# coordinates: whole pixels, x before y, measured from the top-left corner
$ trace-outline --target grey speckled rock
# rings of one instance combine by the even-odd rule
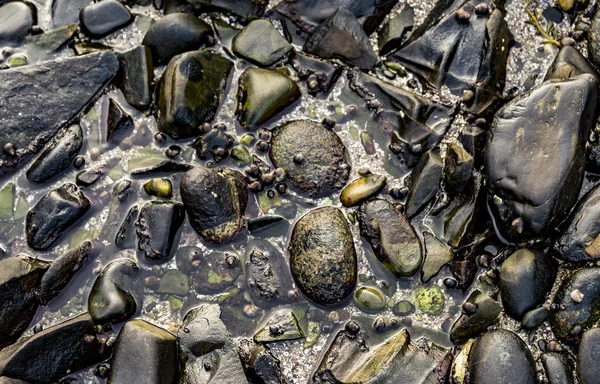
[[[8,142],[16,147],[16,156],[11,156],[0,152],[0,177],[16,172],[18,165],[32,154],[39,152],[48,141],[84,109],[116,74],[120,64],[115,54],[111,52],[103,52],[57,61],[0,71],[0,100],[3,100],[2,105],[3,128],[0,132],[0,147],[4,147]]]
[[[258,19],[249,23],[233,40],[233,52],[237,55],[259,66],[270,66],[279,60],[290,51],[292,50],[292,46],[273,25],[268,19]]]
[[[19,1],[15,1],[0,5],[0,46],[9,45],[9,46],[20,45],[24,41],[26,37],[30,35],[32,26],[37,22],[37,12],[35,6]]]
[[[338,304],[350,295],[355,287],[357,278],[357,259],[352,236],[348,223],[342,211],[333,207],[327,206],[312,210],[300,218],[295,225],[289,241],[288,249],[292,274],[297,285],[306,296],[317,304],[324,305]]]

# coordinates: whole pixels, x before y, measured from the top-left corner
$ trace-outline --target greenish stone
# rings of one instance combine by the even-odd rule
[[[404,67],[396,62],[392,61],[385,61],[384,64],[385,66],[398,75],[398,76],[403,77],[407,76],[407,73]]]
[[[248,150],[245,146],[239,145],[237,145],[231,149],[230,156],[235,160],[239,162],[243,165],[246,165],[251,163],[252,162],[252,158]]]
[[[315,344],[319,337],[321,329],[320,326],[321,325],[317,322],[309,321],[308,324],[307,331],[307,335],[305,340],[304,345],[305,348],[309,348]]]
[[[240,138],[240,143],[246,146],[248,146],[252,145],[255,140],[255,136],[253,134],[249,133],[245,134]]]
[[[385,176],[374,174],[364,176],[354,180],[347,185],[342,191],[340,196],[340,200],[343,205],[347,207],[351,207],[357,205],[379,193],[387,183],[387,179]]]
[[[170,270],[161,277],[159,287],[157,291],[158,293],[174,295],[179,296],[187,296],[190,291],[189,280],[188,276],[177,270]]]
[[[170,180],[162,178],[154,178],[144,184],[144,190],[148,195],[157,197],[162,198],[170,198],[173,196],[172,191],[172,184]]]
[[[414,291],[414,299],[416,308],[429,315],[438,316],[442,313],[445,299],[442,290],[436,285],[426,285],[418,286]]]
[[[385,308],[386,304],[386,298],[384,294],[381,290],[374,286],[364,286],[357,289],[354,295],[354,304],[361,310],[368,313],[376,313],[381,311]]]
[[[112,50],[112,48],[103,44],[96,42],[83,42],[79,43],[76,43],[73,48],[77,56],[89,54],[91,53],[104,51],[108,50]]]
[[[454,254],[451,249],[429,232],[424,232],[423,236],[425,244],[426,252],[425,260],[421,272],[421,281],[425,283],[438,274],[442,267],[454,258]]]
[[[10,56],[6,63],[9,68],[14,68],[27,65],[28,63],[27,58],[28,57],[22,54],[16,54],[11,56]]]
[[[298,319],[291,308],[276,312],[268,321],[266,325],[255,334],[254,339],[256,342],[267,343],[279,341],[294,340],[306,337],[300,325]]]
[[[407,316],[413,313],[414,313],[415,309],[414,305],[409,301],[407,300],[402,300],[397,303],[394,306],[392,310],[395,315],[400,316]]]
[[[179,310],[183,307],[183,303],[182,300],[174,296],[170,295],[167,300],[168,300],[169,306],[171,310],[171,312],[175,312]]]
[[[240,87],[238,105],[238,111],[239,121],[242,126],[248,129],[252,129],[266,122],[285,109],[300,98],[301,94],[299,87],[292,79],[276,70],[263,69],[259,68],[248,68],[242,74],[240,78]]]
[[[7,183],[0,191],[0,219],[7,219],[13,217],[14,204],[15,196],[15,188],[13,183]]]
[[[26,42],[28,56],[31,62],[35,62],[45,60],[49,58],[51,54],[66,46],[69,41],[73,39],[78,29],[78,24],[71,24],[40,34],[27,37]]]
[[[233,40],[232,48],[235,54],[259,66],[270,66],[279,60],[285,55],[292,50],[292,46],[273,25],[268,19],[258,19],[249,23]]]
[[[30,205],[23,196],[19,195],[16,204],[16,206],[14,214],[14,218],[17,219],[21,219],[25,217],[30,208]]]

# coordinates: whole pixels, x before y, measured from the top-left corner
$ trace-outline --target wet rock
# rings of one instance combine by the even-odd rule
[[[262,328],[258,330],[254,337],[254,341],[262,343],[267,343],[280,341],[293,340],[304,338],[305,335],[293,310],[288,308],[279,311],[273,314],[273,315]]]
[[[317,27],[304,46],[305,51],[325,59],[332,59],[337,58],[352,66],[367,70],[372,68],[377,63],[377,57],[373,49],[366,33],[362,29],[360,24],[352,12],[344,7],[340,7],[337,11],[321,24]]]
[[[546,295],[551,289],[555,281],[557,270],[556,264],[552,258],[535,250],[521,249],[512,254],[504,261],[499,269],[499,285],[503,306],[506,313],[513,318],[520,321],[525,313],[540,306],[545,300]]]
[[[549,310],[543,306],[539,308],[535,309],[528,312],[524,315],[521,323],[521,327],[525,330],[531,331],[536,329],[544,322],[549,318],[550,314]]]
[[[106,175],[108,172],[110,167],[106,164],[101,164],[95,165],[85,170],[78,173],[76,177],[76,185],[84,187],[89,187],[93,185]]]
[[[34,183],[44,183],[52,179],[66,170],[72,163],[74,159],[78,154],[83,144],[84,135],[81,126],[77,124],[61,130],[44,149],[26,172],[27,179]]]
[[[191,51],[195,51],[206,45],[208,39],[213,36],[212,27],[197,17],[184,13],[174,13],[160,18],[157,22],[153,24],[144,37],[142,44],[150,48],[152,52],[153,61],[157,64],[166,64],[176,55]]]
[[[561,341],[571,344],[575,344],[581,335],[571,333],[574,327],[579,326],[585,329],[595,323],[600,317],[600,268],[596,267],[589,267],[591,268],[578,269],[569,274],[557,291],[553,301],[559,307],[558,311],[552,313],[550,319],[550,323],[555,336]],[[580,295],[571,295],[575,291],[579,291]]]
[[[118,104],[112,99],[109,99],[109,103],[107,119],[107,127],[106,140],[108,141],[114,133],[117,133],[121,131],[126,131],[133,130],[134,124],[132,117],[122,109],[120,105]]]
[[[243,217],[245,212],[248,200],[248,192],[245,180],[242,174],[236,171],[225,168],[210,169],[198,166],[185,174],[181,182],[180,189],[181,198],[188,214],[191,227],[206,241],[216,244],[231,241],[242,229],[244,221]]]
[[[141,208],[138,219],[136,222],[136,231],[138,238],[138,249],[144,254],[145,258],[153,260],[164,260],[168,259],[171,253],[177,234],[185,219],[185,210],[183,204],[175,202],[165,201],[153,201],[147,203]]]
[[[223,292],[234,284],[242,273],[242,268],[236,258],[233,265],[228,264],[228,255],[220,252],[211,252],[207,254],[203,254],[198,248],[192,247],[184,247],[177,251],[178,268],[190,276],[190,282],[196,292],[202,294],[215,294]]]
[[[156,291],[157,293],[173,295],[184,297],[188,295],[190,291],[189,280],[188,276],[177,270],[170,270],[166,273],[160,279],[160,283],[158,288]]]
[[[450,331],[450,338],[453,343],[458,344],[462,344],[486,331],[489,326],[493,324],[498,316],[502,311],[502,307],[494,300],[484,293],[476,289],[471,293],[466,302],[474,305],[477,310],[473,313],[462,313],[453,325]]]
[[[315,384],[340,383],[348,384],[353,383],[377,384],[390,383],[413,383],[417,384],[445,382],[450,366],[452,358],[450,352],[434,344],[425,343],[423,339],[411,343],[409,332],[405,329],[391,336],[381,344],[370,346],[366,345],[361,331],[357,334],[344,330],[339,332],[326,352],[313,378]]]
[[[52,13],[52,21],[55,29],[56,28],[71,24],[76,24],[80,21],[79,17],[81,9],[82,9],[92,3],[92,0],[53,0],[51,9]]]
[[[212,157],[217,163],[227,158],[229,154],[229,150],[233,145],[235,141],[234,137],[226,133],[224,129],[215,126],[208,132],[204,134],[192,143],[192,147],[196,149],[196,153],[199,159],[203,160],[207,160]]]
[[[541,355],[540,359],[543,365],[549,384],[574,384],[573,375],[573,365],[567,355],[554,352],[549,353],[545,353]]]
[[[379,53],[383,56],[401,47],[402,43],[413,28],[414,24],[414,16],[415,18],[414,10],[410,5],[406,4],[400,13],[394,17],[389,19],[382,27],[378,35],[378,41]]]
[[[221,56],[205,51],[196,51],[183,54],[172,59],[166,69],[161,83],[159,100],[160,116],[158,122],[159,130],[176,139],[188,138],[200,135],[199,127],[204,123],[210,123],[215,116],[221,96],[233,66],[232,62]]]
[[[99,324],[114,323],[125,321],[133,316],[137,310],[137,306],[135,296],[140,288],[140,278],[139,268],[133,260],[127,259],[119,259],[112,262],[105,267],[97,278],[92,287],[88,301],[88,309],[95,323]]]
[[[301,97],[301,93],[298,86],[294,81],[284,74],[277,70],[271,70],[256,68],[248,68],[242,74],[239,82],[238,105],[238,111],[239,121],[242,126],[248,129],[254,129],[271,119],[291,105]]]
[[[143,167],[137,168],[131,171],[131,176],[149,176],[164,173],[170,174],[177,173],[186,172],[193,168],[193,165],[186,163],[178,162],[170,160],[165,160],[154,165]]]
[[[99,253],[101,245],[95,242],[85,241],[77,247],[71,250],[58,257],[53,261],[48,270],[42,277],[38,294],[39,299],[42,304],[46,304],[60,293],[88,260]]]
[[[23,255],[18,255],[0,261],[0,348],[3,348],[15,342],[27,328],[34,316],[39,305],[36,292],[39,288],[43,274],[49,269],[50,263]]]
[[[382,311],[386,306],[387,300],[384,294],[380,289],[375,286],[362,286],[355,291],[354,298],[354,302],[357,307],[364,312],[371,313],[377,313]]]
[[[425,313],[434,316],[439,316],[443,311],[445,299],[441,289],[437,285],[432,284],[428,285],[421,285],[416,288],[413,293],[416,308]]]
[[[579,345],[577,357],[577,377],[582,384],[592,384],[598,381],[598,378],[600,374],[600,370],[596,363],[600,352],[600,328],[593,328],[584,332]]]
[[[560,50],[546,73],[546,79],[568,79],[583,74],[589,74],[594,76],[600,85],[600,77],[595,69],[579,51],[572,46],[563,46]]]
[[[27,58],[30,63],[34,63],[48,60],[60,53],[68,46],[78,32],[78,28],[77,24],[72,24],[39,34],[26,37]]]
[[[272,245],[265,241],[256,241],[246,248],[246,254],[244,258],[247,262],[246,268],[247,274],[247,284],[249,288],[249,292],[257,306],[263,306],[274,305],[283,301],[286,301],[288,292],[293,289],[291,276],[286,263],[280,252]]]
[[[314,96],[318,94],[319,92],[328,93],[336,82],[344,70],[327,62],[318,60],[295,51],[290,54],[290,62],[300,79],[306,82],[308,93]]]
[[[473,10],[480,2],[469,0],[446,0],[436,4],[429,14],[425,22],[416,28],[402,48],[390,57],[423,79],[432,87],[440,89],[445,85],[454,93],[461,95],[466,90],[474,91],[474,98],[469,107],[472,114],[493,113],[501,105],[506,73],[506,64],[513,37],[504,18],[505,12],[501,3],[493,3],[489,0],[484,1],[487,11],[479,14]],[[457,17],[459,13],[467,18]]]
[[[140,110],[144,110],[148,108],[152,98],[150,85],[154,77],[151,50],[145,46],[140,46],[132,50],[119,54],[120,67],[119,76],[119,85],[128,104]]]
[[[600,187],[593,187],[579,202],[569,218],[569,224],[555,243],[554,248],[559,252],[557,256],[561,259],[568,262],[580,262],[594,260],[600,257]]]
[[[233,52],[239,56],[258,66],[270,66],[285,56],[288,52],[292,50],[292,46],[273,25],[268,19],[258,19],[249,23],[233,40]]]
[[[248,220],[247,225],[248,229],[250,233],[257,233],[262,231],[274,227],[279,223],[285,220],[282,216],[271,215],[268,215],[253,219]]]
[[[448,144],[444,165],[444,172],[445,190],[453,196],[454,196],[462,192],[465,188],[469,180],[472,176],[472,172],[474,167],[474,158],[461,146],[454,143]]]
[[[382,1],[368,0],[337,0],[333,1],[305,0],[294,0],[280,3],[274,9],[279,13],[287,17],[302,29],[303,31],[311,33],[320,25],[326,21],[330,17],[341,7],[347,7],[358,20],[367,35],[372,34],[387,15],[398,2],[395,0],[386,0]]]
[[[584,74],[564,81],[551,80],[530,92],[511,101],[497,113],[488,136],[485,155],[490,208],[503,235],[512,240],[546,234],[562,221],[575,204],[583,181],[584,171],[585,143],[595,120],[596,92],[597,84],[592,75]],[[549,160],[548,153],[553,154]]]
[[[421,271],[421,281],[425,283],[438,274],[440,270],[454,258],[454,254],[450,248],[429,232],[424,232],[423,235],[426,250],[425,255],[425,259]]]
[[[275,358],[268,347],[253,342],[247,339],[242,339],[238,345],[238,353],[247,378],[251,383],[272,384],[287,384],[288,382],[282,372],[279,360]]]
[[[135,223],[137,219],[139,211],[139,207],[135,205],[130,208],[125,217],[125,218],[120,225],[115,235],[114,243],[118,248],[123,249],[133,249],[136,244],[136,238]]]
[[[299,219],[293,229],[288,247],[290,258],[291,272],[298,287],[309,299],[320,305],[338,304],[351,294],[356,284],[357,272],[357,258],[350,229],[344,215],[339,209],[332,207],[322,207],[310,211]]]
[[[529,350],[524,342],[515,333],[501,329],[497,329],[489,332],[479,337],[472,346],[470,351],[468,364],[469,378],[469,383],[486,384],[491,384],[500,382],[507,383],[514,383],[533,384],[537,383],[535,362]]]
[[[228,384],[238,384],[247,382],[235,345],[229,333],[221,319],[221,311],[218,304],[203,304],[187,312],[185,317],[178,333],[180,353],[180,357],[182,364],[182,372],[180,376],[180,383],[199,384],[219,383]]]
[[[17,46],[23,43],[26,37],[30,35],[33,25],[37,23],[37,12],[35,6],[19,1],[14,1],[0,5],[0,46]]]
[[[114,348],[114,353],[111,360],[111,371],[108,382],[112,384],[123,384],[137,382],[151,384],[166,384],[175,383],[178,377],[177,344],[176,337],[165,330],[140,319],[136,319],[126,323],[121,330],[117,338]]]
[[[80,13],[80,22],[83,33],[92,38],[98,39],[106,36],[130,24],[134,20],[133,16],[125,6],[116,0],[103,0],[97,3],[91,4],[83,8]]]
[[[162,198],[167,198],[167,199],[172,197],[172,184],[169,179],[154,178],[156,179],[152,179],[144,184],[144,190],[148,195],[157,197]]]
[[[30,337],[2,350],[0,354],[0,375],[35,383],[55,382],[72,372],[76,372],[82,369],[98,363],[107,357],[103,351],[101,343],[93,336],[97,333],[89,313],[85,313],[39,332]]]
[[[36,250],[42,251],[52,247],[65,231],[79,220],[89,209],[91,205],[89,200],[85,196],[73,183],[67,183],[56,189],[49,192],[32,208],[28,212],[26,218],[26,232],[27,242],[30,247]]]
[[[359,222],[361,235],[369,242],[378,260],[392,273],[397,277],[410,276],[416,273],[421,265],[423,257],[423,250],[414,230],[406,218],[390,203],[382,199],[374,199],[362,204],[358,212],[357,218]]]
[[[266,8],[267,2],[263,0],[186,0],[194,4],[199,4],[208,10],[224,12],[234,15],[252,19],[258,17],[262,16]]]
[[[442,159],[436,152],[428,151],[418,161],[409,178],[410,184],[410,188],[406,203],[405,210],[406,216],[411,218],[417,215],[434,197],[438,191],[443,169]]]
[[[347,185],[342,191],[340,195],[340,202],[346,207],[350,207],[358,205],[379,193],[387,183],[387,179],[385,176],[374,174],[369,174],[371,175],[364,176],[354,180]]]
[[[350,169],[349,160],[346,149],[337,134],[320,124],[307,120],[298,120],[289,122],[275,129],[270,148],[270,157],[275,167],[285,169],[287,178],[293,186],[307,193],[312,197],[319,197],[327,195],[342,188],[348,179]]]
[[[0,99],[4,100],[3,109],[3,128],[0,134],[0,148],[9,143],[16,148],[15,155],[0,153],[0,177],[12,174],[17,171],[17,166],[34,154],[39,152],[48,141],[94,99],[96,95],[112,78],[118,70],[118,60],[113,52],[104,52],[59,61],[47,62],[42,65],[30,65],[0,72]],[[29,108],[22,108],[25,104]]]

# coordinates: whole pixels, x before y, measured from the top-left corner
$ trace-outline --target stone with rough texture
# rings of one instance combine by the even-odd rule
[[[15,156],[0,153],[0,177],[10,175],[16,172],[18,166],[32,155],[38,153],[49,140],[79,114],[109,82],[117,72],[119,64],[116,55],[110,51],[57,61],[0,71],[0,104],[2,108],[3,128],[0,132],[0,148],[11,142],[16,148]]]
[[[476,312],[470,314],[462,313],[453,325],[450,331],[450,338],[453,343],[458,344],[462,344],[486,331],[488,327],[492,325],[498,316],[502,311],[501,305],[484,293],[478,290],[474,290],[465,302],[467,302],[475,305],[477,309]]]
[[[177,234],[185,219],[185,211],[184,207],[181,203],[169,201],[152,201],[144,205],[140,210],[138,218],[135,225],[138,239],[138,248],[148,260],[166,260],[171,256],[173,247],[178,245],[175,242]]]

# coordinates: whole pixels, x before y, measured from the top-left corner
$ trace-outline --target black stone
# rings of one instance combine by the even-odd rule
[[[206,45],[207,40],[213,35],[212,27],[197,17],[189,14],[181,13],[174,13],[161,18],[149,29],[144,38],[142,44],[150,48],[152,52],[153,61],[157,64],[166,64],[175,56],[185,52],[197,50]]]
[[[581,384],[592,384],[598,382],[598,378],[600,377],[600,367],[598,367],[597,362],[600,357],[600,328],[593,328],[584,332],[578,348],[577,361],[577,376]]]
[[[53,246],[65,231],[79,220],[90,209],[91,203],[79,189],[73,183],[67,183],[56,189],[49,192],[32,208],[28,212],[26,218],[26,232],[27,242],[30,247],[36,250],[45,250]]]
[[[487,328],[493,324],[498,316],[502,311],[502,307],[494,300],[484,293],[476,289],[471,294],[467,299],[466,302],[474,305],[476,309],[474,313],[462,313],[453,325],[450,331],[450,340],[456,344],[463,344],[470,339],[478,336],[487,330]]]
[[[108,382],[112,384],[129,384],[134,383],[157,384],[172,384],[176,382],[178,375],[177,344],[176,337],[166,330],[140,319],[135,319],[125,324],[119,333],[114,347],[114,351],[111,361],[111,369]]]
[[[76,24],[80,21],[79,17],[81,9],[93,3],[92,0],[53,0],[52,5],[52,19],[54,28],[56,28],[72,24]]]
[[[20,45],[24,42],[26,37],[30,35],[33,25],[37,23],[37,12],[36,7],[28,3],[17,1],[12,1],[0,5],[0,46],[16,46]]]
[[[585,147],[590,130],[595,121],[597,83],[592,75],[585,74],[563,81],[551,80],[530,92],[511,101],[497,113],[489,133],[485,154],[489,204],[502,235],[513,240],[546,234],[553,230],[556,225],[564,220],[577,201],[584,175]]]
[[[499,275],[500,279],[499,284],[501,297],[505,312],[510,316],[516,320],[521,320],[527,312],[536,308],[544,302],[547,294],[553,286],[557,272],[557,266],[554,260],[550,256],[534,250],[524,249],[520,249],[511,255],[504,261],[499,269]]]
[[[269,155],[275,167],[285,169],[287,178],[293,186],[307,193],[312,197],[321,197],[329,194],[344,187],[350,172],[349,158],[345,146],[335,132],[326,128],[322,125],[309,120],[298,120],[289,122],[275,129],[273,135]],[[299,154],[303,156],[303,161],[299,162],[295,160]]]
[[[242,273],[242,267],[239,260],[233,256],[219,252],[211,252],[204,255],[200,249],[193,247],[185,247],[178,249],[176,256],[178,267],[181,271],[189,275],[191,285],[197,293],[204,294],[215,294],[223,292],[234,285]],[[231,265],[227,263],[229,257],[234,257],[234,264]]]
[[[0,348],[3,348],[15,342],[28,327],[35,314],[39,304],[36,292],[39,288],[43,274],[49,269],[50,263],[23,255],[18,255],[0,261]]]
[[[238,351],[244,371],[250,382],[254,383],[275,384],[287,384],[288,382],[282,372],[279,359],[275,358],[268,347],[254,342],[247,339],[242,339],[238,345]]]
[[[109,100],[109,104],[107,118],[107,123],[106,130],[107,128],[106,138],[107,142],[113,134],[113,133],[123,131],[132,130],[134,126],[133,118],[128,114],[111,98]]]
[[[453,196],[455,196],[463,191],[468,184],[468,180],[472,177],[472,173],[474,166],[474,159],[462,146],[452,143],[447,146],[446,156],[444,164],[444,177],[445,185],[444,189]]]
[[[131,171],[131,176],[152,176],[165,173],[169,174],[187,172],[193,168],[193,165],[185,163],[178,162],[170,160],[165,160],[153,166],[139,168]]]
[[[410,5],[406,4],[401,12],[384,24],[378,34],[378,41],[379,53],[383,56],[401,47],[402,43],[413,28],[414,24],[414,10]]]
[[[278,250],[267,241],[255,241],[247,246],[245,255],[247,276],[246,283],[250,294],[256,305],[263,307],[273,306],[280,303],[288,301],[288,292],[293,289],[292,279],[284,259],[280,256]]]
[[[568,356],[565,354],[551,352],[549,353],[545,353],[541,355],[540,359],[543,365],[549,384],[574,384],[573,373],[573,364]]]
[[[119,55],[120,66],[119,77],[119,85],[128,104],[140,110],[144,110],[149,107],[152,98],[150,86],[154,76],[151,50],[145,46],[139,46],[139,47]]]
[[[89,187],[97,182],[107,174],[108,170],[107,164],[97,164],[83,171],[79,172],[76,176],[76,183],[78,186]]]
[[[139,211],[139,207],[137,205],[133,205],[127,213],[124,219],[116,233],[114,242],[116,246],[122,249],[133,249],[136,244],[136,238],[135,223],[137,219]]]
[[[309,211],[296,222],[289,241],[288,250],[290,257],[291,272],[298,287],[312,301],[320,305],[330,305],[339,303],[348,297],[355,288],[357,279],[357,259],[352,236],[348,223],[342,211],[334,207],[326,206]]]
[[[137,310],[137,306],[135,297],[140,287],[139,267],[133,260],[127,259],[119,259],[112,262],[105,267],[97,278],[92,287],[88,300],[88,309],[96,324],[118,323],[125,321],[133,316]]]
[[[83,129],[77,124],[61,130],[44,149],[26,172],[27,179],[34,183],[44,183],[52,179],[70,167],[82,147],[84,138]]]
[[[258,66],[271,66],[292,50],[292,46],[273,25],[270,20],[264,19],[258,19],[249,23],[233,40],[232,48],[234,53],[239,56]]]
[[[540,325],[548,319],[550,315],[550,311],[544,307],[539,308],[535,309],[528,312],[524,315],[521,323],[521,327],[525,330],[530,331],[537,329]]]
[[[443,169],[442,158],[436,153],[428,150],[419,160],[409,177],[410,183],[410,188],[405,207],[405,212],[407,217],[411,218],[415,216],[424,209],[427,204],[433,199],[438,191]]]
[[[198,166],[185,174],[180,184],[180,192],[183,203],[188,214],[191,226],[206,242],[221,243],[230,241],[242,230],[244,222],[244,215],[248,201],[248,192],[245,179],[241,173],[227,168],[221,168],[211,169]]]
[[[267,1],[261,0],[187,0],[189,3],[201,5],[203,9],[210,11],[225,12],[232,15],[239,16],[246,19],[251,19],[259,17],[263,14],[267,5]]]
[[[79,57],[16,68],[0,72],[0,99],[5,100],[2,110],[3,120],[3,127],[0,133],[0,148],[11,142],[16,148],[16,156],[0,154],[0,176],[13,174],[19,164],[41,150],[44,146],[60,129],[64,127],[86,107],[114,76],[118,69],[118,60],[113,52],[103,52]]]
[[[330,59],[337,58],[352,66],[367,70],[372,68],[377,63],[377,57],[372,47],[367,35],[363,30],[360,24],[352,12],[345,7],[341,7],[317,28],[305,44],[304,49],[307,53],[313,54],[325,59]]]
[[[220,162],[229,156],[229,150],[233,145],[235,141],[234,137],[224,132],[224,130],[215,127],[203,135],[192,143],[192,147],[196,149],[196,153],[199,159],[204,160],[208,160],[212,157],[216,162]],[[221,149],[225,150],[223,154],[218,153]]]
[[[307,83],[307,87],[308,93],[314,96],[321,92],[328,93],[341,75],[343,71],[343,68],[335,66],[327,62],[316,59],[295,51],[290,54],[290,62],[297,73],[298,77]],[[309,84],[312,80],[316,81],[316,83]]]
[[[85,313],[71,319],[41,331],[32,336],[0,351],[0,375],[23,380],[33,383],[41,383],[56,382],[71,372],[75,372],[100,362],[106,358],[106,351],[95,337],[96,331],[90,315]]]
[[[140,210],[138,219],[136,222],[136,231],[138,238],[138,250],[142,252],[145,258],[153,260],[165,260],[169,258],[172,249],[174,245],[177,234],[185,219],[185,210],[183,204],[175,202],[163,201],[152,201],[144,205]]]
[[[572,46],[563,46],[560,50],[546,73],[546,80],[551,79],[568,79],[583,74],[592,74],[600,85],[600,77],[597,71],[579,51]]]
[[[106,36],[130,24],[134,20],[133,16],[125,6],[116,0],[102,0],[102,1],[88,5],[80,11],[80,21],[82,30],[87,36],[98,39]]]

